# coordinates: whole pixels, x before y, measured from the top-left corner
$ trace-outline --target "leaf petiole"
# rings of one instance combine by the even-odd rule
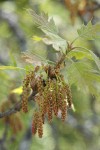
[[[80,38],[80,36],[76,37],[71,43],[70,45],[72,48],[72,46],[75,42],[76,40]]]

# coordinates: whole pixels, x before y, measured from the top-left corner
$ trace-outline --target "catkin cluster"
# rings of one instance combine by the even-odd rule
[[[41,74],[41,69],[40,67],[36,67],[35,70],[29,73],[24,80],[23,90],[22,99],[22,107],[24,112],[27,112],[28,110],[27,106],[28,100],[28,94],[29,96],[28,90],[29,92],[31,88],[31,92],[36,92],[36,94],[34,97],[34,99],[37,105],[36,111],[34,113],[32,123],[32,133],[34,134],[38,133],[39,137],[41,138],[43,134],[43,125],[45,121],[45,118],[48,118],[48,121],[51,122],[53,117],[54,116],[58,116],[58,112],[61,112],[61,120],[64,121],[65,121],[67,114],[67,109],[70,108],[71,108],[72,102],[72,98],[71,91],[69,85],[65,82],[63,77],[60,72],[60,69],[58,68],[53,67],[49,66],[42,66],[42,70],[46,75],[46,77],[45,78],[43,74]]]

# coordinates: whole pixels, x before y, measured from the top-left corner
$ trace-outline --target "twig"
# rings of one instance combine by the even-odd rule
[[[59,67],[60,67],[60,66],[64,61],[66,57],[66,55],[64,53],[58,62],[57,61],[56,68]]]
[[[21,104],[21,100],[17,103],[16,103],[14,107],[4,112],[0,113],[0,118],[2,118],[8,116],[17,112],[21,110],[22,106]],[[63,62],[65,58],[66,55],[63,54],[59,61],[57,62],[56,67],[60,67],[60,66]],[[32,98],[36,95],[37,91],[35,91],[29,96],[28,101],[32,100]]]
[[[17,103],[16,103],[14,107],[2,113],[0,113],[0,118],[2,118],[13,114],[21,110],[22,106],[21,104],[21,100]],[[35,91],[29,96],[28,101],[34,100],[33,99],[37,92]]]

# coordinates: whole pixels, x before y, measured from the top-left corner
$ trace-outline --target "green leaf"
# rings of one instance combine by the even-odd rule
[[[45,30],[52,33],[57,34],[58,32],[58,31],[53,20],[54,19],[50,19],[49,21],[48,15],[43,12],[39,15],[38,14],[37,15],[35,11],[30,9],[29,12],[32,16],[33,18],[34,24],[36,24],[40,29]]]
[[[86,51],[83,51],[79,49],[79,50],[76,49],[71,51],[67,54],[67,57],[71,58],[74,57],[79,60],[84,59],[82,58],[87,58],[91,60],[93,59],[90,53]]]
[[[0,70],[26,70],[23,68],[11,66],[0,66]]]
[[[41,63],[45,63],[54,64],[56,63],[49,60],[48,59],[43,57],[35,52],[31,50],[21,53],[23,54],[22,57],[24,61],[30,64],[34,64],[36,66],[37,65],[41,66]],[[31,66],[30,65],[30,67],[31,67]],[[33,66],[32,67],[33,69]]]
[[[35,24],[45,33],[46,37],[44,39],[43,37],[43,42],[44,42],[49,45],[50,44],[52,44],[54,49],[58,51],[62,50],[64,53],[67,47],[67,43],[66,40],[65,40],[58,35],[58,31],[55,24],[53,19],[52,18],[50,19],[47,17],[49,16],[44,13],[40,14],[41,15],[36,14],[36,12],[32,10],[29,10],[29,13],[32,15],[34,23]]]
[[[88,50],[91,54],[94,59],[95,62],[100,72],[100,60],[92,51]]]
[[[70,66],[66,68],[67,72],[67,76],[70,84],[75,84],[78,88],[86,93],[87,92],[89,92],[94,95],[99,96],[100,93],[97,87],[98,84],[100,87],[100,73],[96,70],[94,70],[90,63],[86,61],[86,62],[81,61],[77,62],[75,62],[71,59],[70,58],[70,63],[72,64],[68,65]]]
[[[90,50],[86,48],[82,47],[78,47],[76,48],[81,50],[79,51],[85,52],[87,55],[86,54],[86,58],[88,58],[94,60],[94,61],[97,66],[97,67],[99,70],[100,72],[100,61],[99,57],[98,57]],[[89,57],[87,57],[87,56],[91,56]],[[76,50],[75,49],[75,51],[76,51]],[[86,53],[86,52],[87,52],[88,53]]]
[[[93,40],[99,38],[100,38],[100,23],[93,25],[92,25],[91,21],[86,25],[82,25],[82,27],[81,28],[77,30],[78,34],[81,38],[83,38],[87,40]]]
[[[51,45],[52,43],[53,48],[58,51],[62,50],[62,52],[65,52],[66,48],[67,50],[67,45],[66,40],[62,39],[62,38],[55,34],[53,34],[49,32],[44,31],[44,33],[48,36],[44,38],[43,37],[43,42],[48,45]]]

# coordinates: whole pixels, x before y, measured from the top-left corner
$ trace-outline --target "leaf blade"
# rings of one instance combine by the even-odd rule
[[[62,50],[64,53],[67,47],[67,43],[66,40],[62,38],[58,35],[58,31],[55,24],[54,20],[51,18],[50,20],[48,17],[45,13],[40,14],[42,15],[35,14],[37,13],[33,10],[29,10],[29,12],[32,16],[34,21],[34,25],[35,24],[44,32],[46,36],[43,40],[44,43],[48,45],[53,45],[53,48],[58,51]]]
[[[88,40],[94,40],[100,38],[100,23],[98,23],[94,25],[92,25],[91,20],[90,23],[89,21],[87,25],[82,25],[82,27],[81,28],[77,30],[78,35],[82,38]]]
[[[23,68],[12,66],[0,66],[0,70],[26,70]]]
[[[66,68],[67,72],[65,73],[67,73],[67,77],[69,82],[71,85],[74,84],[81,90],[86,93],[88,93],[88,92],[92,94],[92,95],[99,96],[100,94],[100,92],[98,88],[100,85],[100,73],[98,71],[94,70],[94,69],[91,65],[91,63],[81,61],[75,62],[71,59],[70,58],[71,65],[70,63],[69,67]]]
[[[91,56],[90,58],[92,58],[92,61],[93,59],[96,65],[100,72],[100,61],[99,57],[94,54],[96,53],[94,53],[90,50],[88,48],[82,47],[77,47],[77,49],[83,49],[84,52],[88,52]],[[88,56],[88,58],[89,58],[89,57]]]

